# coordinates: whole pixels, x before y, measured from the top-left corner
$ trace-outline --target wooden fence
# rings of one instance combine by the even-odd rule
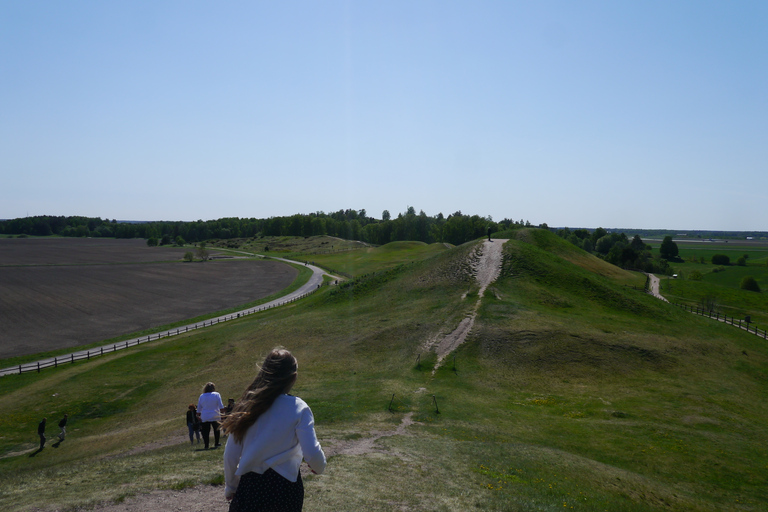
[[[43,369],[50,368],[55,368],[63,364],[71,363],[92,358],[151,341],[181,334],[201,328],[207,327],[280,306],[305,298],[316,291],[316,289],[303,294],[281,302],[276,302],[265,305],[258,306],[242,311],[158,333],[92,349],[31,363],[22,364],[0,370],[0,376],[20,374],[28,372],[39,372]]]
[[[768,340],[768,331],[758,328],[756,325],[752,326],[745,320],[727,316],[710,310],[706,310],[697,306],[693,306],[677,303],[671,303],[685,310],[698,315],[705,316],[732,325],[763,338]]]

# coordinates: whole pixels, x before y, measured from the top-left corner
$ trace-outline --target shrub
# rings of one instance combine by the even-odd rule
[[[756,280],[751,276],[746,276],[741,280],[740,288],[745,290],[757,292],[761,291],[759,286]]]
[[[688,277],[689,280],[700,281],[703,277],[701,273],[697,270],[692,270],[694,271],[691,271]]]
[[[738,258],[737,262],[735,263],[739,266],[746,266],[746,261],[747,263],[746,257],[742,256],[743,257]]]
[[[729,256],[721,254],[716,254],[712,256],[711,260],[712,264],[717,265],[728,265],[730,264],[730,260]]]
[[[184,261],[190,262],[193,261],[194,257],[194,256],[193,252],[189,251],[187,251],[186,253],[185,251],[184,258],[183,256]]]

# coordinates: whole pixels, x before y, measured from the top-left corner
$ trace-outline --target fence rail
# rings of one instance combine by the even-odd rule
[[[760,329],[755,325],[751,327],[751,323],[745,320],[727,316],[711,310],[706,310],[697,306],[692,306],[679,303],[671,303],[685,310],[698,315],[705,316],[735,326],[764,339],[768,339],[768,330]]]
[[[62,364],[73,363],[77,361],[86,360],[123,349],[163,338],[174,336],[201,328],[207,327],[280,306],[300,300],[314,293],[318,289],[316,288],[303,294],[281,301],[276,301],[212,319],[153,334],[84,351],[77,352],[64,356],[58,356],[51,359],[18,365],[0,370],[0,376],[11,375],[33,372],[39,372],[43,369],[50,368],[55,368]]]

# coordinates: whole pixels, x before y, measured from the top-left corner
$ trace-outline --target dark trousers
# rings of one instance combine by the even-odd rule
[[[213,427],[214,434],[214,438],[215,446],[218,446],[219,444],[220,437],[219,422],[215,421],[208,422],[202,422],[202,432],[205,449],[209,447],[210,431]]]
[[[46,442],[46,436],[43,434],[39,434],[40,440],[40,449],[44,449],[43,448]]]
[[[252,472],[247,473],[241,477],[234,497],[230,504],[229,512],[268,512],[272,511],[291,512],[299,512],[303,509],[304,489],[300,473],[296,482],[291,482],[273,470],[269,469],[262,475]]]

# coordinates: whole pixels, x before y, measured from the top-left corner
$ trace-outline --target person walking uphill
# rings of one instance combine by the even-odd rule
[[[66,428],[68,420],[68,414],[64,413],[63,418],[59,421],[58,425],[60,429],[59,439],[62,441],[65,439],[66,433]]]
[[[198,399],[197,409],[202,422],[202,431],[205,450],[209,448],[210,431],[213,427],[215,447],[221,446],[219,442],[220,438],[219,424],[224,407],[219,393],[215,391],[215,386],[212,382],[208,382],[204,387],[203,392]]]
[[[292,354],[284,349],[275,349],[267,356],[254,381],[245,391],[229,416],[224,420],[223,428],[228,437],[224,455],[225,497],[230,503],[229,512],[264,511],[300,512],[303,506],[304,492],[300,471],[302,459],[306,461],[312,471],[319,474],[326,468],[326,457],[316,437],[313,415],[307,404],[299,398],[288,394],[297,379],[298,364]]]
[[[45,430],[46,426],[47,418],[43,418],[38,425],[38,433],[40,440],[40,445],[39,450],[43,449],[46,442]]]

